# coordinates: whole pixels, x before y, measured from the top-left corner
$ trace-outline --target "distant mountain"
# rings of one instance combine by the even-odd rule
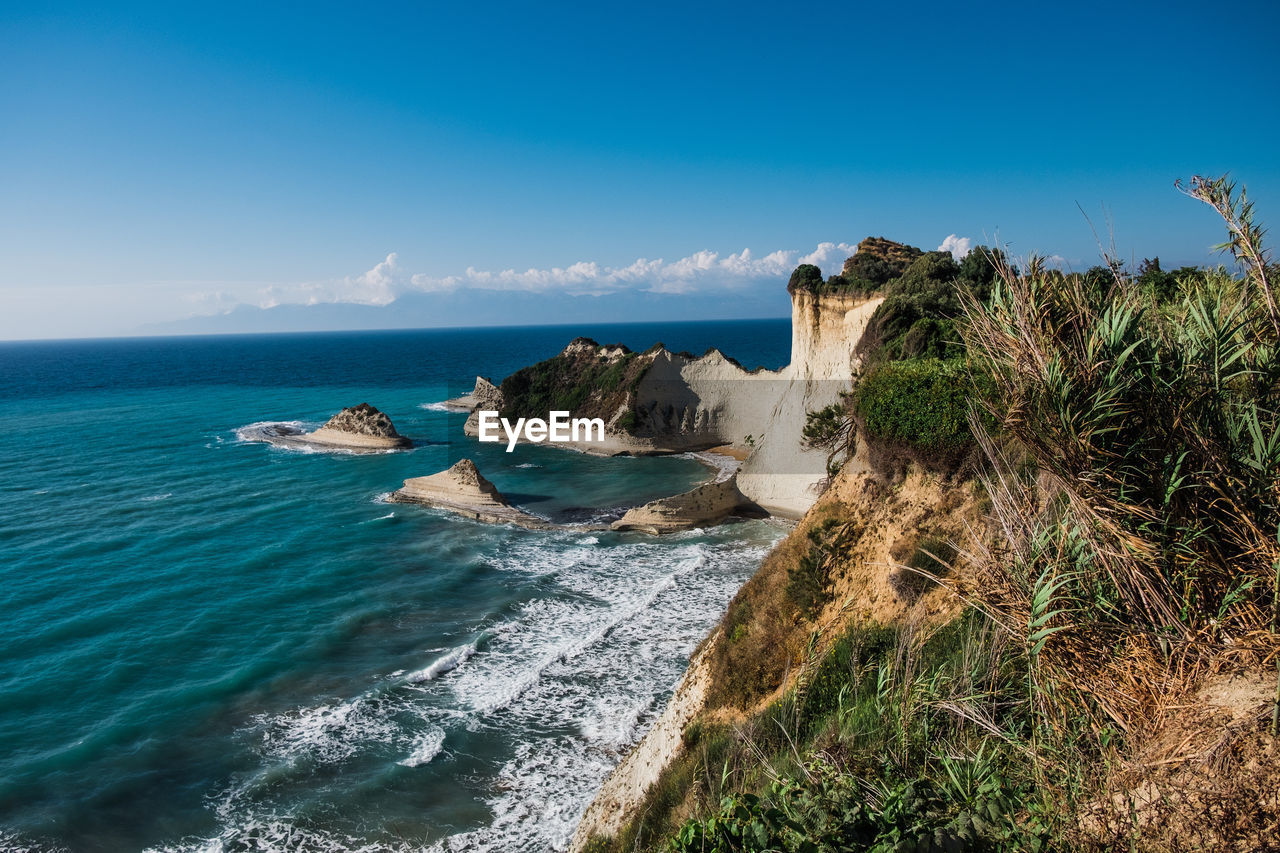
[[[444,293],[410,293],[383,307],[334,302],[314,305],[282,305],[265,309],[243,304],[226,313],[150,324],[137,328],[138,335],[212,334],[554,324],[572,323],[641,322],[707,319],[744,319],[789,316],[788,295],[780,288],[733,292],[719,291],[713,294],[663,294],[635,291],[589,296],[522,291],[460,290]]]

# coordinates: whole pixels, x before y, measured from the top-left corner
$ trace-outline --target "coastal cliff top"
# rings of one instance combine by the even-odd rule
[[[881,237],[868,236],[858,244],[854,254],[845,260],[840,272],[824,280],[821,269],[812,264],[800,264],[791,275],[787,288],[789,293],[806,292],[818,295],[830,293],[846,293],[870,295],[880,291],[891,280],[901,276],[908,267],[926,252],[916,247]]]
[[[921,249],[881,237],[869,237],[861,241],[857,246],[854,255],[847,259],[844,265],[844,272],[848,273],[856,271],[855,259],[860,256],[864,259],[874,258],[889,263],[905,266],[923,253]]]

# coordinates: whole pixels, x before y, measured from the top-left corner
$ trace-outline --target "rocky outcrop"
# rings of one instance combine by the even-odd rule
[[[388,498],[391,502],[420,504],[448,510],[464,516],[491,523],[508,523],[530,528],[543,529],[554,526],[545,520],[513,507],[492,483],[483,477],[470,459],[463,458],[446,470],[432,475],[404,480],[402,488],[392,493]]]
[[[300,450],[325,450],[356,453],[380,452],[412,447],[412,440],[398,433],[388,416],[368,403],[362,403],[356,406],[343,409],[332,417],[320,429],[305,433],[298,422],[253,424],[236,431],[240,438],[247,441],[257,441]]]
[[[489,410],[500,410],[502,406],[502,395],[500,389],[485,377],[477,376],[473,390],[464,395],[444,401],[441,405],[449,409],[462,412],[471,412],[482,409]]]
[[[736,483],[736,477],[732,476],[726,480],[704,483],[684,493],[655,500],[630,510],[610,526],[615,531],[643,531],[654,535],[719,524],[732,517],[763,517],[769,514],[740,493]]]
[[[368,403],[361,403],[356,406],[343,409],[332,417],[319,429],[303,436],[304,440],[314,444],[334,446],[353,449],[385,449],[404,448],[412,445],[411,440],[398,433],[388,416]]]

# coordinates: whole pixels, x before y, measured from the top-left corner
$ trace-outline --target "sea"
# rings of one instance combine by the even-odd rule
[[[783,531],[767,521],[751,521],[660,537],[589,529],[632,505],[686,489],[708,475],[690,456],[601,458],[540,446],[482,445],[461,435],[465,416],[440,409],[439,402],[470,389],[477,374],[498,380],[522,366],[553,356],[578,334],[643,350],[655,342],[699,354],[713,345],[749,367],[779,367],[789,359],[790,323],[780,320],[0,343],[0,841],[0,851],[562,851],[597,787],[663,709],[695,648]],[[385,502],[405,478],[435,473],[465,455],[519,507],[570,526],[538,531],[475,522],[429,508]],[[270,421],[313,429],[341,408],[363,402],[384,410],[414,448],[378,454],[298,451],[244,440],[251,427]]]

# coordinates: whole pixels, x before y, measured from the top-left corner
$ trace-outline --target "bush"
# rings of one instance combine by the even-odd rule
[[[912,246],[897,243],[880,238],[867,238],[860,243],[855,254],[847,259],[840,275],[848,281],[863,281],[878,289],[882,288],[890,281],[900,276],[910,263],[923,254],[922,250]]]
[[[899,567],[890,574],[890,581],[896,592],[907,600],[914,600],[934,586],[934,581],[929,577],[914,570],[921,570],[937,577],[945,577],[957,555],[957,549],[949,541],[930,536],[920,540],[904,564],[905,568]]]
[[[914,460],[934,470],[951,471],[972,447],[973,438],[968,425],[969,399],[985,382],[972,380],[962,360],[919,359],[884,363],[870,371],[855,387],[851,399],[853,412],[860,422],[863,435],[874,442],[885,443],[909,449]]]
[[[963,313],[959,293],[963,285],[958,284],[961,269],[947,252],[929,252],[923,254],[910,264],[899,277],[887,284],[885,301],[877,308],[856,348],[857,353],[869,361],[896,359],[910,357],[903,350],[903,340],[921,320],[943,321],[953,319]],[[949,325],[930,324],[917,329],[912,345],[921,354],[952,354],[960,351],[958,339],[952,332]]]
[[[838,519],[830,518],[811,528],[808,533],[809,550],[790,570],[786,588],[786,596],[804,616],[813,617],[825,603],[828,597],[827,591],[832,563],[848,541],[857,534],[850,523],[842,524]]]
[[[817,292],[822,289],[823,281],[821,271],[817,266],[810,264],[801,264],[793,272],[788,283],[788,292],[793,293],[799,290],[805,290],[811,292]]]

